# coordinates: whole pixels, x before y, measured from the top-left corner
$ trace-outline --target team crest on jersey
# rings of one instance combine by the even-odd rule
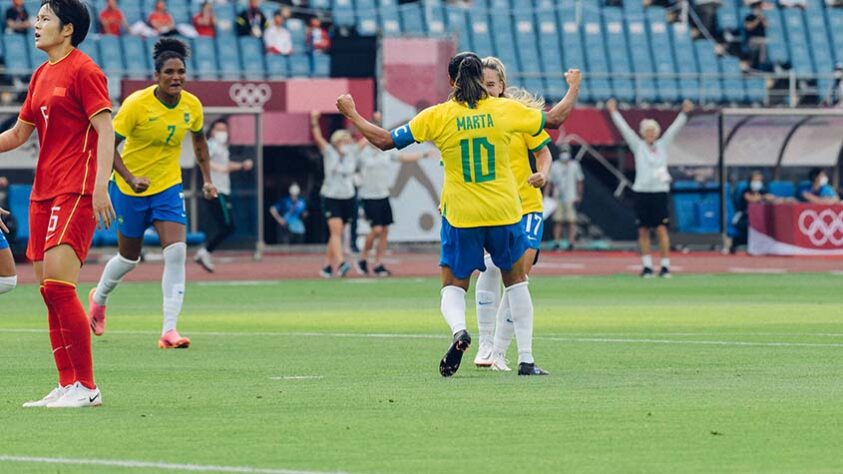
[[[189,123],[190,121],[190,115],[189,113],[185,113],[184,116],[184,121],[185,123]]]

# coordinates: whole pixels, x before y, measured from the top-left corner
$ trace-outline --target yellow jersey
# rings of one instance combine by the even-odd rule
[[[197,97],[182,90],[179,103],[173,107],[166,106],[153,94],[157,86],[154,85],[133,93],[124,101],[113,121],[115,133],[126,140],[121,157],[125,165],[132,174],[149,178],[150,186],[145,192],[138,194],[115,172],[113,177],[122,193],[134,196],[147,196],[159,193],[166,189],[182,182],[181,169],[179,163],[182,147],[182,141],[187,131],[198,133],[202,132],[204,124],[202,104]]]
[[[452,100],[425,109],[410,121],[408,125],[412,140],[418,142],[432,141],[441,153],[445,176],[441,199],[441,213],[453,227],[463,228],[510,225],[520,221],[522,216],[522,208],[510,162],[510,141],[515,134],[524,133],[537,136],[544,130],[545,116],[543,111],[526,107],[518,102],[503,98],[489,98],[479,101],[474,109]]]
[[[539,135],[535,136],[526,133],[516,134],[511,138],[509,151],[512,169],[522,204],[522,214],[538,212],[543,212],[543,196],[541,190],[530,185],[527,180],[533,173],[530,163],[530,157],[528,152],[534,153],[544,147],[551,142],[551,137],[546,131],[542,131]]]

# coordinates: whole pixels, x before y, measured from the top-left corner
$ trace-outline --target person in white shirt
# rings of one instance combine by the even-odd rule
[[[388,244],[388,228],[394,222],[392,210],[389,198],[391,191],[390,164],[398,162],[409,163],[430,156],[429,152],[413,154],[400,153],[396,150],[382,151],[371,145],[367,140],[363,139],[359,144],[360,185],[358,191],[358,197],[362,202],[365,215],[371,227],[371,231],[367,236],[364,247],[357,262],[357,271],[362,275],[369,275],[368,256],[377,241],[374,265],[372,272],[377,276],[384,277],[391,276],[391,272],[383,265],[383,260]],[[373,118],[374,123],[381,124],[381,114],[376,111]]]
[[[354,202],[355,192],[354,177],[357,169],[358,147],[347,130],[337,130],[331,135],[330,143],[324,139],[319,123],[320,113],[311,112],[311,130],[316,144],[323,157],[324,178],[320,193],[323,200],[323,208],[329,230],[329,239],[326,251],[326,263],[320,272],[321,277],[330,278],[336,275],[344,277],[352,266],[344,260],[343,239],[345,228],[352,218],[356,218]]]
[[[263,37],[267,54],[291,55],[293,52],[293,46],[291,34],[289,30],[284,25],[285,20],[281,10],[277,10],[274,14],[272,24],[266,30]]]
[[[638,239],[643,267],[641,276],[645,278],[653,277],[651,250],[651,230],[656,228],[661,258],[661,270],[659,276],[667,278],[671,277],[669,255],[670,243],[668,231],[669,220],[668,201],[671,180],[668,170],[667,149],[678,133],[688,120],[687,114],[694,109],[693,103],[687,100],[683,102],[681,112],[665,133],[661,136],[661,128],[655,120],[649,119],[642,120],[640,124],[640,137],[629,126],[618,110],[616,99],[610,99],[607,104],[612,120],[627,143],[635,158],[636,177],[632,188],[635,193],[635,204],[638,227]]]
[[[557,202],[557,206],[553,214],[554,226],[554,249],[561,248],[562,231],[564,226],[567,225],[568,250],[573,250],[576,239],[577,215],[576,206],[581,202],[584,190],[584,175],[579,162],[571,157],[570,149],[567,144],[560,146],[559,158],[552,163],[550,171],[550,180],[551,186],[545,187],[545,193],[553,197]]]
[[[222,242],[234,232],[235,222],[231,197],[231,190],[230,173],[238,171],[250,171],[253,167],[253,161],[249,159],[239,162],[231,162],[228,144],[228,124],[223,118],[213,122],[208,132],[208,145],[212,180],[217,186],[218,194],[217,198],[208,202],[210,212],[215,224],[215,231],[209,238],[204,247],[200,248],[193,259],[208,272],[213,272],[215,267],[211,255]]]

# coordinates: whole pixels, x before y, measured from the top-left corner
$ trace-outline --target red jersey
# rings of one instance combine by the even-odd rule
[[[102,33],[108,35],[114,35],[118,36],[121,35],[121,28],[125,20],[122,13],[119,9],[112,9],[106,8],[100,12],[100,20],[102,28]]]
[[[67,56],[55,63],[45,62],[32,75],[26,99],[21,109],[19,120],[36,127],[39,138],[40,148],[31,200],[36,201],[46,200],[62,194],[74,194],[91,195],[96,177],[98,136],[90,121],[92,117],[105,110],[111,110],[111,101],[108,94],[106,77],[98,66],[86,55],[74,48]]]

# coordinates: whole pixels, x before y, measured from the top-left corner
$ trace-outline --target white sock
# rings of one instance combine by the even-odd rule
[[[162,280],[163,304],[163,311],[164,315],[162,335],[168,331],[176,329],[177,321],[182,307],[185,287],[185,276],[186,244],[182,242],[178,242],[170,245],[163,250],[164,264],[164,270]]]
[[[500,270],[492,263],[491,258],[487,256],[486,261],[487,270],[481,273],[478,278],[475,287],[475,297],[479,342],[481,345],[492,342],[498,308],[501,297],[501,282],[502,282]]]
[[[11,292],[16,286],[17,282],[17,275],[11,275],[13,276],[0,277],[0,294]]]
[[[641,257],[642,265],[646,268],[652,268],[652,256],[650,255],[642,255]]]
[[[504,296],[502,300],[496,316],[497,320],[494,337],[494,352],[499,353],[506,354],[514,335],[515,331],[508,297]]]
[[[670,265],[670,259],[668,258],[661,258],[661,266],[669,269]]]
[[[505,289],[505,298],[508,299],[513,321],[516,341],[518,348],[518,363],[534,363],[532,352],[533,322],[533,307],[531,297],[528,286],[528,282],[523,282],[511,286]]]
[[[101,306],[106,305],[108,297],[113,290],[118,286],[124,276],[138,266],[140,259],[133,261],[117,254],[108,261],[104,269],[93,296],[94,302]]]
[[[465,316],[466,310],[466,304],[465,299],[466,291],[459,287],[451,285],[443,287],[441,291],[441,311],[448,325],[450,326],[452,334],[455,334],[459,331],[466,329],[466,320]]]

